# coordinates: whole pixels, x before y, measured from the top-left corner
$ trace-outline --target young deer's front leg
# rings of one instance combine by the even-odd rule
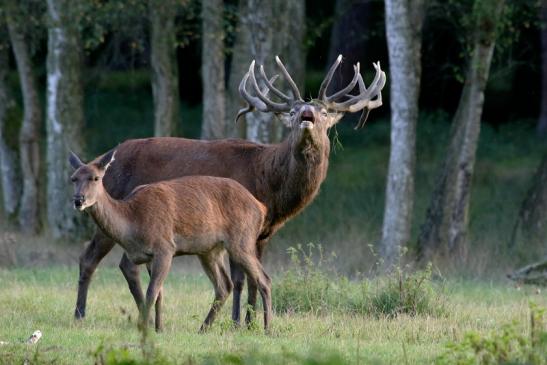
[[[157,252],[150,263],[150,282],[147,290],[145,304],[142,311],[139,326],[146,332],[150,313],[152,306],[155,304],[164,282],[170,269],[173,257],[173,254],[169,252]]]

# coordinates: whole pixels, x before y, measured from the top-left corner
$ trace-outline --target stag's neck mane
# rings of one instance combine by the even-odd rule
[[[117,200],[111,197],[103,186],[97,197],[96,203],[87,209],[87,210],[101,230],[116,242],[121,243],[125,240],[130,232],[130,219],[127,217],[130,210],[127,203],[121,200]]]
[[[292,140],[292,134],[279,144],[275,145],[265,154],[261,165],[264,166],[264,175],[271,190],[270,202],[267,221],[273,226],[281,225],[287,220],[298,213],[309,204],[317,194],[320,186],[326,177],[330,147],[330,143],[327,136],[317,143],[308,143],[301,145]]]

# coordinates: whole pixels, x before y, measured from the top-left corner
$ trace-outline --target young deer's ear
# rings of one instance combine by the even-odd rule
[[[103,156],[97,163],[97,167],[102,170],[106,171],[110,165],[115,159],[115,154],[116,150],[112,150],[103,155]]]
[[[80,159],[74,152],[70,151],[69,154],[69,162],[73,169],[75,170],[84,165],[82,161]]]

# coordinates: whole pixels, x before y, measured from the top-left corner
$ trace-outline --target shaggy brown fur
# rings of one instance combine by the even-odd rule
[[[172,257],[180,255],[198,255],[203,266],[215,288],[215,300],[201,328],[203,330],[209,327],[232,289],[232,283],[225,270],[222,255],[225,248],[231,260],[243,268],[250,281],[259,288],[264,304],[264,326],[267,331],[271,320],[271,281],[257,258],[256,241],[262,229],[266,215],[266,207],[247,191],[242,185],[231,179],[207,176],[191,176],[139,186],[121,200],[113,199],[103,186],[102,179],[111,161],[115,159],[111,151],[93,163],[83,164],[76,155],[71,154],[70,161],[75,170],[72,179],[75,189],[74,200],[76,209],[88,211],[102,231],[112,240],[120,244],[133,265],[147,263],[151,276],[144,306],[141,310],[141,325],[147,326],[150,307],[156,303],[156,329],[161,330],[161,310],[162,286],[171,265]]]

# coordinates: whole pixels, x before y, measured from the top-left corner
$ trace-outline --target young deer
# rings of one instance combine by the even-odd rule
[[[75,171],[71,177],[74,187],[74,207],[81,211],[87,210],[103,232],[123,247],[128,258],[135,264],[146,263],[151,276],[144,303],[140,311],[140,325],[146,328],[152,305],[156,304],[156,330],[161,330],[161,308],[163,283],[169,271],[173,257],[180,255],[197,255],[204,269],[215,287],[215,300],[202,326],[201,332],[209,327],[232,289],[232,282],[224,267],[223,254],[226,249],[231,260],[241,266],[247,275],[260,290],[264,307],[264,327],[267,332],[272,316],[271,293],[271,282],[257,257],[256,242],[265,221],[266,207],[255,198],[238,182],[225,178],[205,176],[190,176],[136,187],[128,196],[121,200],[114,199],[104,188],[102,178],[116,155],[113,149],[98,160],[85,164],[72,152],[68,160]]]

